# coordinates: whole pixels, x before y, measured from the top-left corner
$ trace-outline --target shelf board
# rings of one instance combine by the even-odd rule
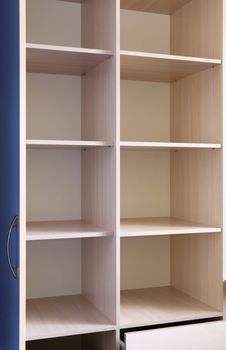
[[[82,3],[82,0],[59,0],[57,1],[67,2],[80,3]]]
[[[160,217],[158,218],[143,218],[125,219],[121,219],[121,223],[120,236],[123,237],[146,236],[174,235],[179,234],[186,234],[209,233],[214,233],[221,232],[221,227],[213,227],[199,224],[175,218],[167,217]]]
[[[124,9],[139,11],[150,12],[169,15],[172,14],[180,8],[187,4],[190,0],[142,0],[121,0],[121,8]]]
[[[121,291],[121,313],[120,320],[121,328],[136,327],[148,325],[154,325],[168,323],[187,321],[218,317],[222,316],[221,312],[216,311],[207,305],[187,295],[172,287],[165,287],[150,288],[142,289]]]
[[[100,147],[109,147],[113,146],[113,144],[109,142],[103,141],[79,141],[59,140],[27,140],[26,143],[28,149],[69,149],[67,150],[73,149],[77,150]]]
[[[87,238],[98,237],[103,237],[112,236],[113,232],[109,231],[85,222],[83,221],[47,221],[43,222],[27,222],[27,233],[26,237],[27,241],[51,240],[62,239]]]
[[[121,79],[130,80],[138,80],[160,82],[172,82],[185,77],[189,75],[197,73],[215,66],[221,64],[221,60],[215,59],[211,59],[194,57],[180,56],[161,54],[140,52],[130,51],[121,51]]]
[[[83,75],[89,70],[96,66],[105,60],[112,55],[111,51],[96,49],[79,48],[58,46],[49,45],[33,44],[28,43],[26,46],[27,56],[27,72],[46,73],[56,74],[75,75]]]
[[[111,330],[115,328],[106,317],[97,310],[87,299],[80,295],[70,296],[52,297],[37,299],[31,299],[27,300],[26,331],[26,340],[34,340],[50,338],[67,336],[79,334],[103,331]]]
[[[170,150],[191,149],[219,149],[221,148],[221,144],[198,143],[185,143],[165,142],[140,142],[124,141],[120,141],[120,146],[122,150]]]

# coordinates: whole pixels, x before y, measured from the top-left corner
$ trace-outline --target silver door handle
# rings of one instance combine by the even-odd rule
[[[7,243],[7,258],[10,269],[11,272],[14,278],[17,279],[17,267],[13,267],[11,260],[10,251],[10,246],[11,236],[14,228],[17,228],[18,218],[19,217],[15,216],[12,221],[8,232]]]

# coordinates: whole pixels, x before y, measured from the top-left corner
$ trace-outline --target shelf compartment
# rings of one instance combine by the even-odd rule
[[[150,12],[168,15],[172,14],[180,8],[187,4],[187,3],[191,1],[192,0],[153,0],[149,1],[143,0],[121,0],[121,8],[123,9],[139,11]]]
[[[120,144],[122,150],[142,150],[140,151],[147,150],[170,150],[191,149],[219,149],[221,148],[221,144],[198,143],[186,143],[166,142],[141,142],[125,141],[121,141]]]
[[[121,78],[127,80],[138,80],[158,82],[172,82],[185,77],[189,75],[197,73],[215,66],[221,64],[221,60],[217,59],[212,59],[193,57],[171,55],[142,52],[130,51],[121,50]]]
[[[61,239],[86,238],[112,236],[113,232],[108,231],[93,225],[89,223],[83,221],[77,220],[75,221],[57,221],[35,222],[27,222],[27,241],[35,241],[44,240]]]
[[[159,217],[155,218],[139,218],[125,219],[121,219],[120,237],[150,236],[173,235],[182,234],[187,234],[210,233],[214,233],[221,232],[221,227],[213,227],[209,226],[178,219],[170,217]]]
[[[93,68],[104,61],[112,55],[112,52],[107,50],[79,48],[49,45],[32,44],[28,43],[26,46],[27,56],[27,72],[46,73],[54,74],[75,75],[83,75],[89,70]]]
[[[114,330],[115,326],[110,324],[110,321],[97,310],[87,299],[80,295],[73,296],[66,296],[35,299],[31,299],[27,300],[27,317],[26,340],[33,340],[51,338],[65,336],[110,330]]]
[[[28,149],[68,149],[66,150],[74,149],[78,150],[92,148],[105,147],[109,147],[113,146],[113,144],[109,142],[105,141],[79,141],[59,140],[27,140],[26,143]]]
[[[121,328],[135,327],[176,322],[189,321],[208,318],[221,317],[222,313],[215,310],[207,305],[172,287],[168,287],[145,288],[146,289],[129,290],[121,291],[121,313],[120,322]]]

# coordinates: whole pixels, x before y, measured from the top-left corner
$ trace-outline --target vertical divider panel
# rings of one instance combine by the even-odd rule
[[[86,73],[82,80],[82,139],[106,140],[112,142],[113,146],[107,149],[95,149],[82,151],[82,219],[91,222],[97,226],[101,226],[114,232],[114,237],[82,240],[82,294],[113,323],[116,324],[116,256],[117,252],[116,247],[116,164],[116,53],[116,1],[108,0],[85,0],[82,4],[82,46],[87,47],[93,47],[113,50],[113,56]]]

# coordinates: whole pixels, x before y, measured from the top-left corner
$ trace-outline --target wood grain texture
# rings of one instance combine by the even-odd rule
[[[57,221],[35,222],[27,222],[27,227],[26,229],[27,233],[26,237],[27,241],[63,239],[81,238],[104,237],[113,235],[113,232],[108,231],[104,229],[82,221]]]
[[[213,69],[209,69],[197,74],[186,77],[175,82],[171,83],[170,93],[171,97],[171,116],[170,120],[171,134],[171,140],[175,142],[209,142],[213,143],[222,142],[222,67],[216,67]]]
[[[171,53],[177,55],[183,55],[203,57],[221,58],[222,56],[222,0],[193,0],[174,13],[171,17]]]
[[[59,149],[74,150],[72,149],[79,150],[85,150],[90,148],[107,147],[111,147],[112,143],[111,142],[103,141],[79,141],[59,140],[27,140],[26,143],[28,149]]]
[[[140,151],[147,150],[171,150],[190,149],[216,149],[222,148],[220,144],[197,143],[169,142],[148,142],[128,141],[120,141],[120,146],[122,150],[142,150]]]
[[[221,312],[222,312],[223,307],[222,262],[222,235],[217,233],[212,235],[205,234],[201,235],[183,236],[171,236],[171,282],[172,286],[200,301]]]
[[[200,58],[194,57],[178,56],[161,54],[150,53],[146,53],[131,51],[121,51],[121,78],[127,80],[141,80],[146,81],[167,82],[171,82],[213,67],[213,66],[221,64],[220,60]]]
[[[56,74],[75,75],[83,75],[89,70],[97,65],[102,62],[110,56],[113,52],[104,50],[88,49],[68,47],[48,45],[31,44],[27,44],[27,72],[46,73]]]
[[[171,216],[190,221],[196,222],[200,224],[222,226],[222,173],[221,169],[222,155],[220,150],[215,150],[211,151],[207,150],[198,150],[194,151],[190,150],[171,153]]]
[[[149,12],[157,13],[162,14],[169,15],[173,13],[180,8],[192,0],[148,0],[150,1],[144,0],[121,0],[121,8],[131,10]]]
[[[82,79],[82,128],[81,126],[83,140],[93,140],[100,141],[107,140],[112,143],[115,141],[116,126],[115,125],[115,116],[116,106],[115,101],[116,97],[116,87],[115,82],[116,78],[115,67],[115,58],[112,57],[88,72]]]
[[[172,287],[161,287],[157,288],[152,288],[132,290],[122,291],[121,294],[121,318],[120,320],[121,328],[135,327],[149,325],[177,322],[178,321],[195,320],[205,318],[217,317],[222,315],[222,313],[195,299],[187,295]]]
[[[27,300],[27,340],[43,339],[87,333],[98,331],[102,331],[114,329],[110,321],[99,312],[87,299],[79,295],[74,296],[56,297],[49,298],[33,299]]]
[[[175,218],[166,217],[164,218],[137,218],[121,219],[121,223],[120,236],[122,237],[145,236],[150,236],[169,235],[207,233],[221,232],[221,227],[211,227]]]
[[[189,325],[184,326],[160,329],[138,332],[126,333],[125,349],[128,350],[149,350],[151,344],[153,345],[155,350],[165,350],[167,345],[167,350],[191,350],[189,349],[198,350],[211,350],[215,349],[220,350],[225,350],[226,336],[225,327],[226,329],[226,323],[223,321],[219,321],[215,322],[210,322],[201,324]]]
[[[115,151],[113,148],[108,150],[88,150],[83,154],[82,163],[82,217],[95,225],[100,226],[115,232],[115,171]],[[104,314],[115,323],[116,317],[116,240],[115,235],[111,238],[93,240],[89,239],[82,242],[83,261],[82,270],[82,286],[84,295]]]
[[[82,36],[81,34],[82,47],[96,48],[110,50],[114,50],[116,46],[116,32],[115,28],[116,22],[116,2],[111,0],[82,0],[81,16],[82,30],[81,29]]]

